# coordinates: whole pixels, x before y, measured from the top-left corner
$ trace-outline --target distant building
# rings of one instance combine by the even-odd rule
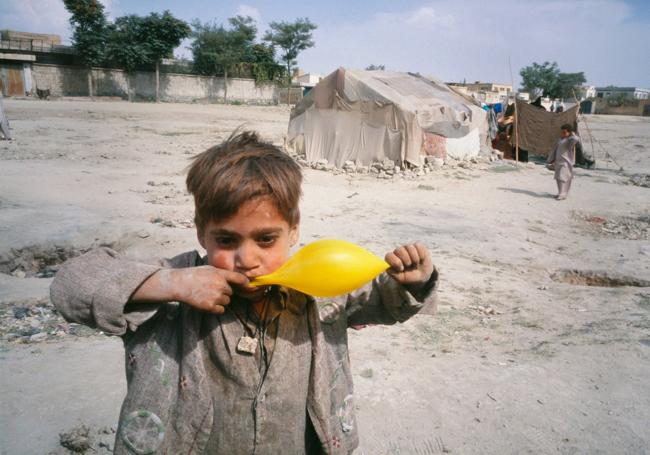
[[[33,87],[32,68],[32,63],[68,64],[72,64],[75,60],[74,50],[69,46],[60,45],[62,39],[57,35],[33,33],[8,30],[1,30],[0,35],[0,90],[4,96],[22,96],[33,93],[37,87]]]
[[[601,98],[603,99],[618,96],[624,97],[630,99],[637,99],[639,100],[650,99],[650,90],[641,88],[631,87],[621,87],[610,86],[606,87],[601,87],[595,88],[595,98]]]
[[[516,95],[517,99],[527,102],[531,101],[530,100],[530,94],[527,92],[518,92]]]
[[[458,91],[473,97],[475,99],[480,102],[488,104],[493,104],[507,101],[508,97],[512,95],[512,85],[508,84],[499,84],[487,82],[481,82],[477,81],[474,83],[456,83],[450,82],[446,84],[452,86]]]
[[[596,98],[597,94],[596,87],[594,86],[590,86],[584,85],[586,86],[582,86],[580,91],[583,99],[589,99]]]
[[[470,92],[491,92],[506,96],[510,93],[512,93],[512,85],[508,84],[501,84],[485,82],[476,81],[475,83],[464,84]]]
[[[322,76],[318,74],[306,73],[307,74],[302,74],[296,77],[296,83],[303,87],[307,87],[311,88],[315,86],[322,78]]]

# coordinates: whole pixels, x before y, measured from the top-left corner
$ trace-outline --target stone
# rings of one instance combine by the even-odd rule
[[[14,317],[17,319],[22,319],[26,317],[29,313],[29,309],[24,307],[14,307],[13,310]]]
[[[386,158],[381,163],[384,170],[393,170],[395,167],[395,163],[393,160]]]
[[[26,276],[26,272],[20,269],[17,269],[12,272],[12,276],[13,276],[17,278],[25,278]]]
[[[29,342],[39,342],[44,341],[47,337],[48,336],[47,333],[41,332],[30,336],[29,340],[31,341]]]

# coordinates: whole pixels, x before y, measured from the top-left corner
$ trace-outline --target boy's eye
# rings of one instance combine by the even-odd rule
[[[269,246],[274,244],[277,239],[277,235],[264,235],[258,238],[258,243],[264,246]]]
[[[215,241],[217,245],[218,246],[222,248],[234,247],[236,244],[236,239],[232,237],[217,237],[216,236]]]

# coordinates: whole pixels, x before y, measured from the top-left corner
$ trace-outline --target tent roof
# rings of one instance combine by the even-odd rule
[[[352,105],[363,105],[369,108],[373,106],[394,105],[402,111],[413,113],[422,129],[447,137],[461,137],[469,133],[474,116],[482,115],[483,111],[480,107],[455,92],[442,82],[434,77],[427,77],[416,74],[387,71],[368,71],[339,68],[319,82],[314,88],[295,108],[292,114],[292,118],[301,114],[312,105],[319,109],[352,109]]]

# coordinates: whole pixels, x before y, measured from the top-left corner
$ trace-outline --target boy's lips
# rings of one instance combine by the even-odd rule
[[[245,287],[239,287],[236,293],[240,296],[247,299],[251,300],[255,300],[264,296],[267,292],[269,286],[258,286],[256,287],[249,286]]]

